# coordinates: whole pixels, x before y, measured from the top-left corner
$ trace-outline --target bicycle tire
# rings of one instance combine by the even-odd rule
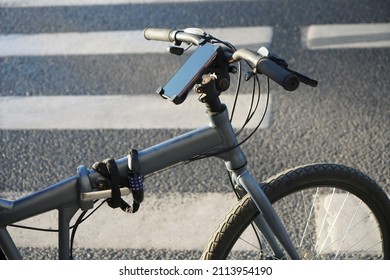
[[[374,181],[364,174],[352,168],[336,164],[312,164],[288,170],[273,177],[262,184],[262,188],[270,200],[286,228],[302,259],[390,259],[390,201],[387,195]],[[211,238],[202,254],[202,259],[247,259],[251,258],[262,259],[274,259],[273,253],[268,244],[250,226],[252,221],[260,213],[250,197],[246,194],[227,215]],[[255,245],[242,242],[243,234],[252,234],[252,242],[261,242]],[[310,207],[305,206],[306,201],[309,197],[312,201]],[[324,194],[326,190],[331,190],[331,197]],[[335,217],[335,221],[330,221],[330,217]],[[239,247],[239,243],[248,244]],[[252,250],[252,246],[256,246],[256,250]],[[362,214],[362,210],[369,211]],[[356,236],[359,232],[363,236]],[[303,224],[303,218],[307,218]],[[340,212],[345,209],[345,213]],[[369,227],[373,223],[373,228]]]

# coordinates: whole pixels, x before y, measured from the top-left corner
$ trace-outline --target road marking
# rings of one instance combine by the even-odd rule
[[[90,32],[76,33],[78,32],[58,33],[22,34],[14,34],[0,35],[0,56],[36,56],[59,55],[89,55],[112,54],[123,54],[128,53],[132,54],[143,53],[162,53],[167,52],[167,47],[172,43],[145,40],[143,36],[143,30],[135,30],[133,31],[112,31]],[[271,27],[263,26],[256,26],[254,27],[216,28],[205,29],[207,32],[223,40],[228,41],[237,46],[244,45],[269,46],[272,40],[273,30]]]
[[[18,97],[0,97],[0,129],[110,129],[139,129],[143,128],[156,129],[170,129],[179,128],[190,129],[202,127],[208,124],[208,119],[205,113],[206,109],[203,104],[198,101],[196,94],[190,94],[185,102],[178,106],[161,98],[157,95],[138,95],[126,96],[122,95],[110,96],[40,96]],[[240,94],[232,126],[241,127],[246,117],[251,99],[251,94]],[[247,127],[252,128],[256,126],[265,108],[266,94],[261,96],[258,112]],[[266,128],[270,125],[271,117],[271,104],[270,104],[261,128]],[[221,95],[221,99],[230,109],[234,100],[233,95]]]
[[[105,205],[80,226],[75,241],[75,247],[98,248],[111,248],[116,249],[127,248],[186,250],[203,249],[209,239],[225,216],[238,201],[233,193],[181,193],[173,192],[164,194],[146,194],[140,209],[136,214],[127,214],[119,210],[112,209]],[[316,233],[319,234],[321,227],[325,233],[318,237],[320,246],[327,240],[322,253],[333,253],[350,247],[350,251],[359,251],[380,238],[369,232],[375,224],[374,217],[361,221],[360,217],[364,217],[367,213],[365,207],[360,209],[357,201],[351,200],[345,205],[345,209],[351,209],[349,214],[339,218],[335,226],[333,222],[339,208],[342,204],[345,196],[336,194],[331,198],[334,202],[330,211],[327,211],[329,196],[322,196],[315,208],[316,226]],[[26,247],[56,247],[58,243],[57,233],[40,232],[7,227],[17,246]],[[17,224],[35,227],[54,229],[58,228],[58,211],[53,211],[22,221]],[[351,227],[350,218],[356,214],[355,220],[359,222],[348,235],[345,241],[342,237],[346,228]],[[240,243],[236,249],[245,250],[254,249],[246,243]],[[250,229],[246,236],[255,243],[257,239]],[[370,248],[370,252],[380,252],[379,244]],[[73,225],[80,212],[74,216],[71,224]],[[324,227],[323,222],[326,211],[328,216]],[[368,233],[363,241],[358,239]],[[331,234],[325,235],[331,227]],[[353,212],[359,207],[358,213]],[[15,192],[11,195],[15,198]],[[341,247],[341,241],[345,244]]]
[[[147,41],[143,38],[143,34],[141,30],[135,31],[113,31],[109,32],[61,33],[23,34],[18,34],[0,35],[0,56],[36,56],[59,55],[98,55],[103,54],[142,53],[157,53],[166,52],[166,49],[169,44],[164,42],[151,42]]]
[[[75,241],[75,247],[100,248],[137,248],[148,249],[152,248],[182,250],[203,249],[210,237],[224,217],[237,202],[234,194],[212,193],[169,193],[165,194],[145,194],[145,200],[136,214],[127,214],[118,209],[114,210],[105,205],[79,227]],[[17,246],[46,247],[56,247],[58,240],[56,233],[46,233],[7,227]],[[58,212],[53,211],[25,220],[18,224],[54,229],[58,228],[57,222]],[[71,224],[77,219],[78,215],[76,214]]]
[[[302,32],[303,41],[308,49],[324,49],[347,48],[377,48],[390,47],[390,23],[374,23],[372,24],[349,24],[327,25],[314,25],[304,28]]]
[[[192,2],[212,2],[218,0],[156,0],[81,0],[22,0],[0,0],[0,7],[43,7],[66,6],[79,6],[102,5],[109,5],[132,4],[139,4],[162,3],[176,3],[181,2],[179,3]],[[250,0],[240,0],[243,1],[252,1]],[[227,0],[230,1],[236,1],[234,0]]]

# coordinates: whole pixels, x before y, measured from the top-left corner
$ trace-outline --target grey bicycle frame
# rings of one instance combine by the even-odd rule
[[[292,259],[299,259],[299,256],[281,222],[261,187],[249,173],[246,167],[247,159],[238,145],[237,138],[229,120],[227,109],[223,104],[224,110],[218,114],[210,114],[210,124],[202,128],[196,129],[141,151],[139,151],[140,173],[145,176],[206,153],[212,154],[218,151],[231,147],[236,147],[215,156],[224,160],[227,169],[231,172],[233,181],[237,186],[241,186],[253,199],[261,214],[256,218],[255,223],[260,229],[278,257],[283,257],[284,253],[276,238]],[[93,200],[110,197],[112,193],[108,190],[102,191],[98,190],[97,183],[100,174],[83,166],[79,166],[76,175],[56,184],[14,201],[0,199],[0,247],[8,259],[21,259],[21,256],[7,229],[9,225],[46,212],[57,209],[59,214],[58,219],[58,245],[59,259],[68,259],[70,255],[69,242],[70,220],[79,209],[84,210],[93,208]],[[128,171],[128,156],[116,161],[121,176],[127,177]],[[121,189],[123,195],[130,193],[126,187]]]

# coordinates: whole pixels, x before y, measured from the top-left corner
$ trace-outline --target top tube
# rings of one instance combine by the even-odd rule
[[[8,225],[46,212],[63,207],[74,205],[78,205],[80,199],[78,187],[78,176],[75,175],[51,186],[14,201],[11,209],[0,211],[0,227]]]

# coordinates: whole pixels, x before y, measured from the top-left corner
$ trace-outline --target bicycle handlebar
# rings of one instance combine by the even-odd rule
[[[296,90],[301,82],[313,87],[317,86],[318,82],[307,77],[286,67],[282,66],[270,58],[262,56],[254,52],[247,49],[239,49],[233,53],[229,61],[231,63],[241,60],[245,60],[253,67],[255,72],[263,74],[271,79],[288,91],[292,91]],[[185,30],[181,30],[158,28],[146,28],[144,31],[144,37],[148,40],[155,40],[160,41],[173,42],[179,46],[182,42],[192,44],[199,46],[206,42],[207,42],[206,33],[201,34],[200,30],[194,29],[189,32]]]

